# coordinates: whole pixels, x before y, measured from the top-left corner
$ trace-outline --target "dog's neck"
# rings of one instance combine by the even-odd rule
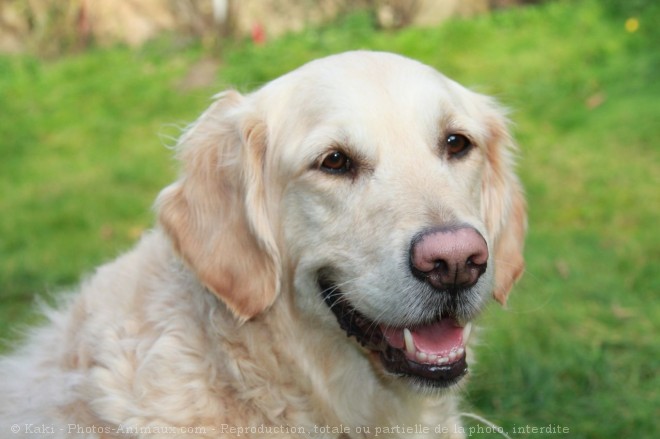
[[[285,424],[310,430],[322,426],[344,427],[349,432],[348,437],[363,437],[354,433],[368,426],[375,428],[423,425],[433,429],[440,425],[453,430],[458,423],[457,416],[448,414],[457,413],[453,398],[434,395],[427,398],[396,378],[380,374],[367,353],[340,331],[333,337],[298,313],[294,305],[281,296],[269,311],[242,324],[210,295],[206,301],[217,306],[211,327],[221,328],[216,335],[221,346],[218,352],[231,351],[235,356],[222,355],[218,360],[223,364],[220,379],[228,380],[226,384],[254,397],[247,403],[264,416],[264,422],[276,425]],[[282,411],[281,402],[288,401],[286,413]],[[311,421],[310,425],[300,425],[300,420]],[[434,414],[442,414],[443,418],[436,418]],[[278,393],[286,388],[286,395]]]

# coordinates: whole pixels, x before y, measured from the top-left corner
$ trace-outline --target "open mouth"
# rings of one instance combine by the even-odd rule
[[[444,315],[434,321],[410,327],[391,327],[371,320],[350,305],[340,290],[330,282],[320,279],[319,286],[326,304],[335,315],[340,326],[350,336],[354,337],[366,349],[378,355],[382,364],[387,371],[396,375],[413,378],[423,385],[434,387],[448,387],[459,381],[467,372],[466,350],[465,346],[471,333],[471,323],[460,324],[456,318],[449,315]]]

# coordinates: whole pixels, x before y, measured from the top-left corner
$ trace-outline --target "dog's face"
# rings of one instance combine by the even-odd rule
[[[375,366],[396,376],[407,377],[425,386],[445,387],[458,381],[467,369],[465,348],[472,321],[492,294],[502,303],[522,269],[522,242],[525,226],[524,201],[511,167],[510,142],[502,112],[490,99],[467,90],[428,67],[392,54],[354,52],[314,61],[247,96],[227,95],[222,110],[210,110],[184,138],[184,159],[188,168],[185,176],[161,195],[161,220],[179,251],[206,285],[223,299],[238,317],[249,318],[263,311],[276,299],[281,282],[295,287],[288,298],[300,311],[330,333],[344,331],[353,338],[345,340],[371,357]]]

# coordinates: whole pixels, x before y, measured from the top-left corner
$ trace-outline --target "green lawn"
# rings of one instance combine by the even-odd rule
[[[511,296],[507,311],[493,304],[483,316],[479,359],[466,390],[465,410],[481,415],[507,429],[558,425],[569,428],[570,434],[510,434],[514,437],[628,438],[656,437],[660,432],[660,345],[658,337],[660,322],[660,190],[660,8],[651,1],[583,0],[509,10],[469,20],[454,20],[435,28],[383,32],[374,29],[367,14],[353,14],[333,24],[274,40],[261,47],[242,42],[225,48],[212,84],[192,88],[183,78],[210,54],[203,49],[160,41],[135,52],[124,48],[97,50],[48,62],[26,56],[0,57],[0,330],[5,338],[16,338],[11,328],[38,320],[30,311],[35,298],[75,285],[83,273],[125,251],[153,221],[152,203],[158,191],[177,175],[170,148],[181,130],[209,104],[211,94],[231,85],[245,92],[313,58],[358,47],[397,52],[431,64],[463,84],[496,96],[510,108],[521,150],[519,170],[529,198],[530,218],[526,274]],[[628,18],[637,18],[640,27],[632,33],[624,27]],[[474,434],[479,438],[500,437],[493,434]],[[468,419],[467,426],[481,425]]]

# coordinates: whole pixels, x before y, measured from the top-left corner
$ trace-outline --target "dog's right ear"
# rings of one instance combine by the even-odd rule
[[[482,210],[486,225],[494,244],[493,252],[496,266],[493,297],[504,306],[510,290],[523,273],[524,267],[523,247],[527,226],[526,205],[521,185],[514,171],[514,163],[513,154],[515,147],[507,128],[507,121],[502,110],[492,100],[486,99],[490,114],[488,125],[487,165],[483,175],[482,186]]]
[[[162,191],[157,200],[159,222],[170,238],[177,252],[195,273],[201,282],[221,299],[239,320],[246,320],[262,312],[274,302],[279,290],[279,256],[266,210],[266,196],[263,173],[267,139],[266,126],[247,108],[246,99],[237,92],[232,91],[220,94],[217,100],[183,135],[178,145],[179,157],[183,163],[183,173],[179,180]]]

